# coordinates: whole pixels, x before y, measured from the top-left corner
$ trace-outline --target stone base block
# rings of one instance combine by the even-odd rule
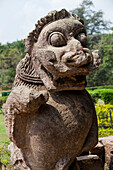
[[[83,156],[77,157],[78,165],[79,163],[80,170],[103,170],[103,164],[101,159],[96,155],[85,155],[87,156]]]

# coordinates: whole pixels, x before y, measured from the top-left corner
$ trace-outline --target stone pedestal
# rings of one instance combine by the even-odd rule
[[[78,165],[79,163],[80,170],[103,170],[103,166],[102,161],[99,157],[100,156],[94,155],[85,155],[87,156],[83,156],[77,157]]]
[[[101,142],[97,142],[99,143],[91,150],[90,151],[89,153],[92,155],[95,155],[99,156],[99,157],[102,161],[104,167],[105,159],[105,150],[104,146]]]
[[[100,138],[99,140],[103,145],[105,149],[105,161],[104,170],[113,170],[113,136],[109,136],[109,137]]]

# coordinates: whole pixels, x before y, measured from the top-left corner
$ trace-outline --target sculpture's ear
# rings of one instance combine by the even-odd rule
[[[52,62],[56,61],[55,60],[55,56],[54,52],[46,50],[38,50],[38,51],[34,53],[36,54],[33,54],[32,60],[33,64],[36,74],[38,74],[41,80],[44,84],[47,89],[48,90],[52,90],[57,88],[53,85],[53,77],[52,73],[56,70],[55,69]]]

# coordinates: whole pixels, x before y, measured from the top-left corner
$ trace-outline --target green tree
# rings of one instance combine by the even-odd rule
[[[92,10],[93,5],[94,6],[92,1],[90,0],[83,0],[81,4],[80,3],[79,7],[72,10],[70,11],[74,14],[77,15],[82,19],[84,20],[84,24],[87,32],[90,36],[91,35],[95,33],[97,34],[102,33],[102,31],[108,30],[112,28],[110,28],[111,22],[109,21],[105,21],[103,18],[103,12],[100,10],[96,12],[97,11]]]
[[[84,20],[84,25],[88,34],[87,39],[88,37],[88,42],[87,46],[93,51],[93,50],[98,49],[99,50],[99,54],[102,60],[102,64],[100,65],[98,69],[93,72],[90,73],[87,78],[88,82],[88,85],[92,86],[104,84],[112,84],[113,82],[113,34],[105,34],[105,32],[111,30],[113,30],[113,26],[111,29],[111,22],[109,21],[105,21],[103,18],[103,13],[101,10],[97,11],[94,11],[93,8],[94,6],[92,1],[90,0],[83,0],[79,7],[78,7],[71,11],[73,13],[76,15],[77,15],[82,19]],[[102,34],[103,32],[104,34]]]
[[[93,49],[91,50],[96,49],[100,50],[99,51],[99,54],[102,59],[102,63],[99,67],[98,69],[93,72],[90,73],[87,78],[88,82],[88,85],[91,86],[100,85],[109,84],[113,84],[113,34],[107,34],[103,35],[98,35],[97,38],[97,43],[91,44],[88,45]],[[90,37],[92,41],[95,39],[96,35],[93,35],[91,36]]]
[[[0,74],[1,72],[0,77],[0,88],[5,89],[11,89],[13,81],[14,81],[14,79],[16,71],[16,67],[19,62],[25,55],[24,50],[25,50],[25,46],[23,42],[24,41],[18,41],[11,43],[7,43],[6,45],[2,45],[0,42]]]

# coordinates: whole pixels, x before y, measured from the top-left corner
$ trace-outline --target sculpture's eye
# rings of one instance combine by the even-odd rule
[[[87,38],[85,34],[86,33],[79,33],[76,38],[77,39],[80,41],[83,46],[86,46],[87,44]]]
[[[62,33],[58,32],[53,32],[55,33],[51,33],[49,37],[49,42],[52,46],[59,47],[65,46],[67,43],[66,39]]]

